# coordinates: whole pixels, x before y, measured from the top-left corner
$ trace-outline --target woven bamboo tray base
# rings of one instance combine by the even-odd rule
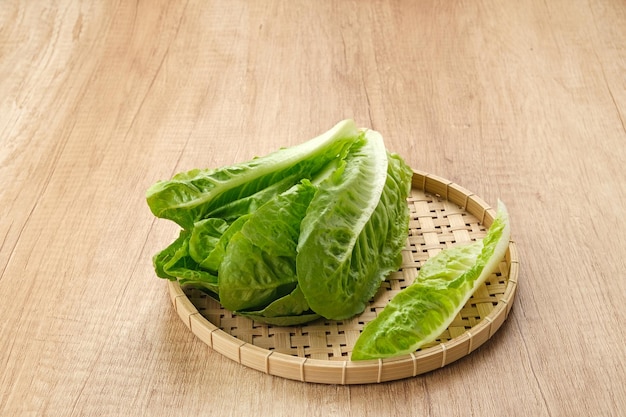
[[[259,324],[245,317],[237,316],[200,291],[181,287],[177,282],[168,281],[171,300],[179,316],[192,332],[212,349],[243,365],[271,375],[308,382],[332,384],[354,384],[377,383],[417,376],[447,365],[469,354],[492,337],[506,319],[514,301],[518,274],[518,256],[514,242],[510,242],[508,250],[496,273],[492,274],[476,292],[445,332],[434,342],[408,355],[391,359],[364,361],[350,361],[351,350],[364,325],[375,317],[396,293],[413,282],[422,263],[445,247],[482,238],[495,216],[495,211],[478,197],[454,183],[426,173],[414,171],[411,193],[407,201],[410,209],[410,228],[400,270],[390,275],[363,313],[349,320],[335,321],[321,319],[301,326],[281,327]]]

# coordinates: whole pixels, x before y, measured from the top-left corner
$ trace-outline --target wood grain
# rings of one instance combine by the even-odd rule
[[[625,376],[626,268],[626,173],[626,7],[621,0],[573,1],[464,2],[352,1],[205,1],[95,2],[60,0],[53,3],[7,0],[0,7],[0,389],[1,416],[176,415],[309,415],[314,416],[455,415],[618,416],[626,414]],[[222,166],[304,141],[348,116],[383,133],[388,148],[401,154],[412,167],[452,180],[494,204],[499,197],[508,204],[521,261],[520,282],[512,314],[495,337],[467,358],[427,375],[382,385],[338,386],[307,384],[268,376],[241,366],[206,348],[179,320],[169,302],[165,284],[154,276],[150,257],[174,237],[176,227],[153,218],[144,201],[145,190],[154,182],[190,168]]]

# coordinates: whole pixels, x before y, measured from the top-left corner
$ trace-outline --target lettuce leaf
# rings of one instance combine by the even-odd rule
[[[447,248],[425,262],[413,284],[399,292],[385,307],[377,317],[366,325],[356,342],[351,355],[352,360],[362,360],[386,358],[413,352],[425,344],[433,341],[447,328],[479,286],[483,284],[489,275],[494,272],[504,257],[509,244],[510,228],[508,213],[504,204],[499,202],[497,214],[485,238],[468,244]]]
[[[224,307],[233,311],[263,308],[273,301],[290,293],[296,286],[296,249],[300,231],[300,224],[317,189],[308,180],[304,180],[265,204],[252,214],[240,230],[232,236],[219,270],[220,300]]]
[[[156,217],[172,220],[185,229],[191,229],[195,222],[208,217],[212,211],[234,201],[248,197],[286,178],[291,178],[294,184],[302,178],[311,178],[332,160],[345,153],[350,146],[363,135],[352,120],[346,120],[339,123],[327,132],[315,138],[296,146],[281,149],[264,157],[258,157],[246,162],[216,169],[196,169],[175,175],[171,180],[157,182],[146,191],[146,198],[149,208]]]
[[[305,297],[313,311],[329,319],[345,319],[361,312],[389,272],[398,269],[400,262],[400,252],[405,243],[408,231],[408,207],[406,203],[412,171],[398,156],[388,156],[381,134],[368,130],[361,143],[353,146],[341,165],[326,179],[322,181],[302,223],[296,263],[298,282]]]
[[[190,233],[186,231],[181,231],[178,238],[165,249],[153,257],[153,261],[157,275],[162,278],[173,280],[177,280],[182,285],[190,285],[218,294],[218,276],[200,268],[198,264],[189,254],[189,247]]]
[[[198,263],[198,267],[211,272],[217,274],[226,253],[227,248],[233,235],[240,231],[251,215],[247,214],[236,219],[230,224],[226,223],[226,227],[220,224],[221,219],[217,219],[211,218],[196,222],[191,234],[189,241],[189,251],[194,259]],[[222,235],[217,235],[222,231]]]

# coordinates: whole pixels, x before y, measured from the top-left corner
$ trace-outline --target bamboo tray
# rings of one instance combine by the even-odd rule
[[[394,295],[413,281],[417,274],[420,264],[446,246],[483,238],[496,212],[480,198],[454,183],[424,172],[414,171],[411,194],[407,200],[410,210],[410,228],[400,270],[390,275],[363,313],[349,320],[337,321],[321,319],[300,326],[282,327],[259,324],[248,318],[235,315],[198,290],[183,288],[175,281],[168,281],[170,297],[176,311],[187,327],[210,348],[243,365],[274,376],[314,383],[339,384],[355,384],[378,383],[412,377],[443,367],[471,353],[491,338],[507,318],[515,297],[519,267],[517,250],[512,240],[498,271],[490,276],[467,303],[451,325],[436,341],[410,354],[391,359],[363,361],[350,361],[350,352],[364,324],[372,320]]]

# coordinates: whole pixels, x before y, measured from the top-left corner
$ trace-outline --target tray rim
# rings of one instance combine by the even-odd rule
[[[299,357],[262,348],[236,338],[209,321],[200,313],[189,299],[177,281],[167,281],[169,296],[176,313],[193,334],[206,344],[209,348],[242,365],[275,376],[305,382],[344,385],[378,383],[413,377],[441,368],[468,355],[492,338],[506,320],[513,306],[518,283],[519,267],[519,258],[515,242],[511,239],[505,257],[509,270],[507,283],[504,292],[491,312],[477,324],[462,334],[451,339],[420,351],[394,358],[362,361],[340,360],[328,360]],[[422,191],[436,195],[457,205],[478,219],[481,224],[488,228],[497,212],[481,198],[457,184],[436,175],[413,169],[412,186]]]

